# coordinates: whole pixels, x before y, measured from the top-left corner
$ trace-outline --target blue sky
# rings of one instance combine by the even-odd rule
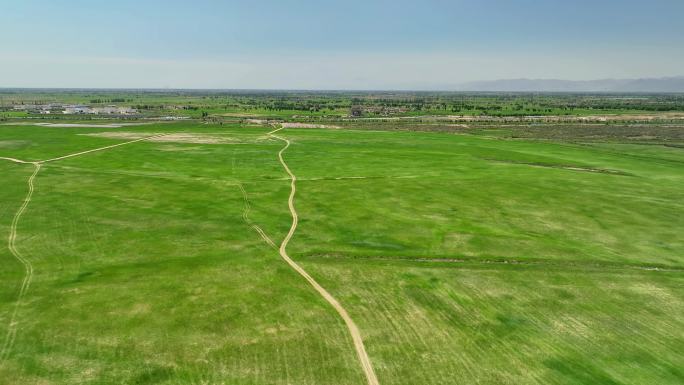
[[[266,0],[246,1],[190,0],[120,0],[113,2],[74,0],[22,0],[3,5],[0,15],[0,33],[4,37],[0,57],[0,87],[177,87],[190,88],[443,89],[465,81],[521,77],[579,79],[674,76],[683,75],[684,43],[684,1],[678,0],[565,0],[466,0],[388,1]]]

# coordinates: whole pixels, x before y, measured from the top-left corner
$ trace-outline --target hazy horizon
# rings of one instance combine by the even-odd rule
[[[0,90],[75,91],[87,90],[102,91],[126,91],[171,92],[177,91],[198,92],[257,92],[318,92],[322,93],[349,92],[443,92],[467,93],[472,92],[518,92],[527,93],[531,92],[552,93],[662,93],[684,93],[684,75],[675,77],[626,79],[599,79],[574,81],[559,79],[528,79],[524,78],[512,79],[481,80],[463,83],[442,88],[421,89],[336,89],[320,88],[316,89],[286,88],[202,88],[142,87],[4,87],[0,86]]]
[[[8,4],[0,15],[0,32],[8,38],[0,57],[0,88],[294,89],[321,90],[448,90],[462,83],[506,79],[547,79],[580,80],[682,77],[684,26],[679,20],[684,13],[684,2],[663,0],[649,2],[608,0],[599,2],[583,0],[570,3],[554,0],[544,2],[491,0],[474,2],[433,0],[419,3],[403,1],[346,2],[282,1],[247,2],[200,0],[193,2],[124,0],[107,6],[79,0],[66,0],[58,4],[44,0],[30,0]]]

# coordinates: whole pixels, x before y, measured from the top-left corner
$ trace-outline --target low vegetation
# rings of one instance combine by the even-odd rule
[[[680,94],[599,94],[469,93],[441,92],[314,92],[255,91],[191,91],[185,90],[145,91],[47,90],[43,91],[1,90],[0,95],[0,116],[10,117],[14,114],[25,114],[25,110],[34,111],[34,115],[39,116],[37,107],[51,105],[60,115],[62,110],[55,105],[67,104],[84,105],[97,108],[113,105],[133,109],[138,113],[128,118],[165,115],[222,120],[231,120],[235,118],[311,118],[322,119],[346,117],[352,115],[360,117],[411,117],[431,115],[448,116],[518,117],[533,116],[586,116],[606,114],[665,114],[684,111],[684,97]]]

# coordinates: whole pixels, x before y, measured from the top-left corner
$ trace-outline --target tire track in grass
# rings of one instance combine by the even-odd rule
[[[282,129],[282,127],[269,132],[267,135],[284,142],[285,146],[278,152],[278,157],[281,164],[289,176],[291,181],[291,190],[288,201],[288,205],[292,218],[292,223],[289,231],[281,243],[279,250],[280,256],[316,290],[337,312],[344,321],[353,340],[357,355],[369,385],[379,385],[379,383],[368,355],[365,349],[362,337],[358,328],[344,307],[324,288],[300,266],[288,256],[286,249],[289,242],[295,233],[298,223],[298,215],[294,205],[294,200],[296,192],[296,177],[289,168],[283,158],[283,153],[290,147],[290,141],[274,134]]]
[[[33,266],[30,261],[23,256],[16,248],[17,228],[19,221],[29,204],[32,198],[34,190],[34,181],[41,168],[41,163],[33,163],[34,167],[34,171],[28,180],[28,192],[22,204],[19,209],[15,214],[11,223],[10,232],[8,239],[8,247],[12,255],[24,266],[25,272],[16,302],[11,316],[7,334],[0,353],[0,360],[5,360],[8,356],[14,343],[16,336],[17,323],[16,319],[18,311],[23,299],[27,292],[33,277]]]
[[[258,233],[261,237],[268,245],[274,249],[278,249],[278,246],[274,242],[261,228],[261,227],[252,222],[249,216],[251,209],[251,204],[248,198],[247,193],[242,183],[236,183],[241,192],[243,197],[244,203],[244,209],[242,215],[244,222]]]

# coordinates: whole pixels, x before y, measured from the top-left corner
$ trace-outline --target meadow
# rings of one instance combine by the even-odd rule
[[[535,128],[487,127],[446,132],[385,129],[387,123],[377,128],[346,125],[344,129],[287,128],[276,133],[291,144],[281,155],[297,179],[294,202],[300,221],[286,252],[341,303],[358,326],[380,385],[447,384],[680,384],[684,378],[684,217],[684,141],[666,129],[655,139],[600,138],[570,129],[538,132]],[[367,382],[345,324],[329,304],[279,256],[278,247],[291,228],[290,179],[278,157],[285,144],[271,133],[273,125],[188,121],[168,123],[151,122],[116,128],[88,127],[43,127],[9,122],[0,126],[0,156],[34,162],[118,144],[127,144],[40,164],[32,198],[17,224],[16,248],[33,266],[31,285],[18,303],[26,270],[7,246],[0,250],[0,337],[17,332],[0,365],[0,384],[363,384]],[[34,166],[0,159],[0,232],[6,240],[27,192]],[[131,142],[159,133],[166,137]],[[275,243],[269,245],[254,226]]]

